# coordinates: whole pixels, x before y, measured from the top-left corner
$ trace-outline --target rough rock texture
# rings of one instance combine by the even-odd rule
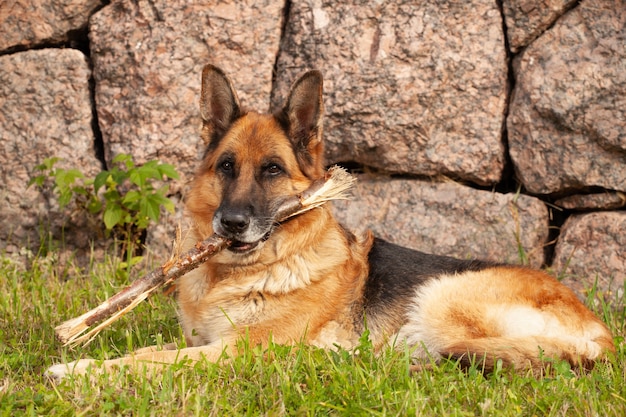
[[[575,210],[614,209],[618,209],[626,206],[626,194],[621,192],[608,192],[590,194],[581,194],[565,197],[555,201],[555,205],[562,208]]]
[[[361,178],[357,184],[354,200],[335,202],[335,212],[338,218],[352,230],[359,231],[370,229],[378,236],[398,244],[427,252],[466,258],[479,258],[502,262],[520,263],[518,247],[522,247],[532,266],[539,267],[544,263],[544,248],[548,235],[548,212],[546,206],[538,199],[524,195],[502,194],[474,190],[453,182],[437,183],[425,181],[394,179]]]
[[[515,63],[515,76],[517,80],[508,120],[510,154],[518,176],[529,192],[538,194],[557,193],[597,186],[626,192],[626,47],[626,32],[625,28],[626,8],[623,0],[587,0],[561,18],[554,26],[529,46]]]
[[[65,42],[68,38],[68,32],[86,27],[90,14],[102,4],[102,0],[66,0],[44,1],[20,0],[5,0],[0,6],[0,50],[18,46],[27,47],[43,43],[56,43]]]
[[[174,163],[184,176],[194,171],[200,150],[199,129],[200,124],[199,111],[200,74],[203,67],[208,61],[224,68],[233,79],[243,104],[266,110],[270,94],[273,67],[278,48],[281,30],[283,0],[247,1],[227,1],[212,5],[205,2],[173,1],[136,1],[124,0],[112,3],[93,16],[90,25],[90,36],[96,84],[96,99],[100,128],[103,135],[107,160],[120,153],[132,153],[139,162],[157,158],[165,162]]]
[[[273,105],[281,103],[292,81],[303,71],[312,67],[320,68],[325,76],[327,158],[331,161],[354,161],[389,171],[429,175],[442,173],[484,184],[496,183],[500,178],[504,160],[504,151],[501,135],[506,104],[507,67],[500,11],[496,2],[484,0],[461,2],[366,2],[355,0],[339,3],[335,2],[296,0],[291,2],[289,18],[278,61],[276,85],[273,95]]]
[[[34,248],[38,247],[40,225],[49,224],[56,239],[60,239],[59,228],[65,223],[68,228],[66,245],[73,247],[89,247],[88,238],[94,238],[90,230],[83,230],[81,220],[59,211],[56,197],[43,195],[34,188],[27,188],[30,177],[40,174],[34,168],[46,158],[56,156],[66,159],[57,166],[68,168],[73,167],[93,176],[101,167],[95,156],[92,126],[92,112],[88,82],[91,72],[84,56],[80,51],[69,49],[46,49],[23,52],[0,57],[0,167],[0,249],[12,250],[11,241],[19,245],[29,241]]]
[[[503,0],[502,3],[510,50],[515,53],[530,43],[539,36],[550,26],[567,10],[577,2],[573,0]]]
[[[615,211],[584,214],[571,216],[562,227],[561,234],[557,243],[553,269],[560,275],[564,275],[564,282],[581,293],[593,286],[596,281],[599,288],[605,291],[609,289],[623,291],[626,278],[626,217],[625,211]]]

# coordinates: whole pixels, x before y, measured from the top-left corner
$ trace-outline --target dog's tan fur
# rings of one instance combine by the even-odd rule
[[[181,278],[177,284],[180,319],[188,347],[181,350],[147,348],[123,358],[105,361],[104,366],[128,365],[134,366],[172,363],[183,358],[216,361],[224,351],[237,355],[237,340],[245,336],[252,345],[266,345],[270,339],[280,344],[306,343],[331,348],[337,345],[352,349],[367,326],[376,349],[390,343],[411,345],[416,358],[455,357],[463,363],[475,354],[489,370],[497,359],[517,369],[543,369],[542,357],[562,358],[577,366],[588,367],[615,349],[609,329],[564,286],[545,273],[521,267],[455,260],[396,247],[367,235],[357,238],[334,219],[328,206],[316,209],[276,226],[271,220],[272,207],[283,198],[299,193],[324,174],[322,131],[322,77],[317,71],[308,72],[295,84],[282,111],[274,115],[242,111],[233,86],[221,70],[209,65],[203,71],[201,110],[206,154],[193,182],[186,204],[194,227],[185,245],[189,246],[216,232],[242,241]],[[70,364],[51,367],[50,373],[59,377],[68,372],[84,372],[92,361],[82,360]]]

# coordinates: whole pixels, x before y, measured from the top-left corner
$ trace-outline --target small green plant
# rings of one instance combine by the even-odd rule
[[[34,185],[45,191],[51,190],[58,195],[59,206],[63,209],[73,202],[77,210],[83,210],[94,216],[100,216],[107,233],[124,242],[136,244],[151,222],[158,222],[163,207],[170,212],[174,212],[174,203],[166,196],[170,185],[163,180],[180,178],[172,165],[153,160],[139,166],[135,164],[131,156],[126,154],[119,154],[113,160],[113,168],[101,171],[93,178],[88,178],[78,169],[62,169],[55,166],[60,159],[55,157],[45,159],[36,169],[42,173],[30,179],[29,186]]]

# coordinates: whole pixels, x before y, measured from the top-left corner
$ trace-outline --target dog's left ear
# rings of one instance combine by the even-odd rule
[[[294,147],[301,169],[310,178],[318,178],[324,175],[324,148],[322,136],[323,112],[323,78],[320,71],[313,70],[304,74],[299,80],[295,82],[290,92],[286,103],[278,118],[286,125],[289,137]]]

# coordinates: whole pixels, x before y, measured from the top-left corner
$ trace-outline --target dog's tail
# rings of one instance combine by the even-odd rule
[[[501,365],[519,370],[531,370],[535,373],[542,373],[556,360],[567,361],[572,368],[584,370],[592,369],[596,361],[606,359],[608,353],[616,351],[612,339],[608,336],[599,336],[594,339],[566,338],[557,338],[536,336],[530,337],[487,337],[462,341],[448,347],[440,355],[458,361],[461,367],[468,368],[473,365],[487,374],[494,371],[501,360]]]

